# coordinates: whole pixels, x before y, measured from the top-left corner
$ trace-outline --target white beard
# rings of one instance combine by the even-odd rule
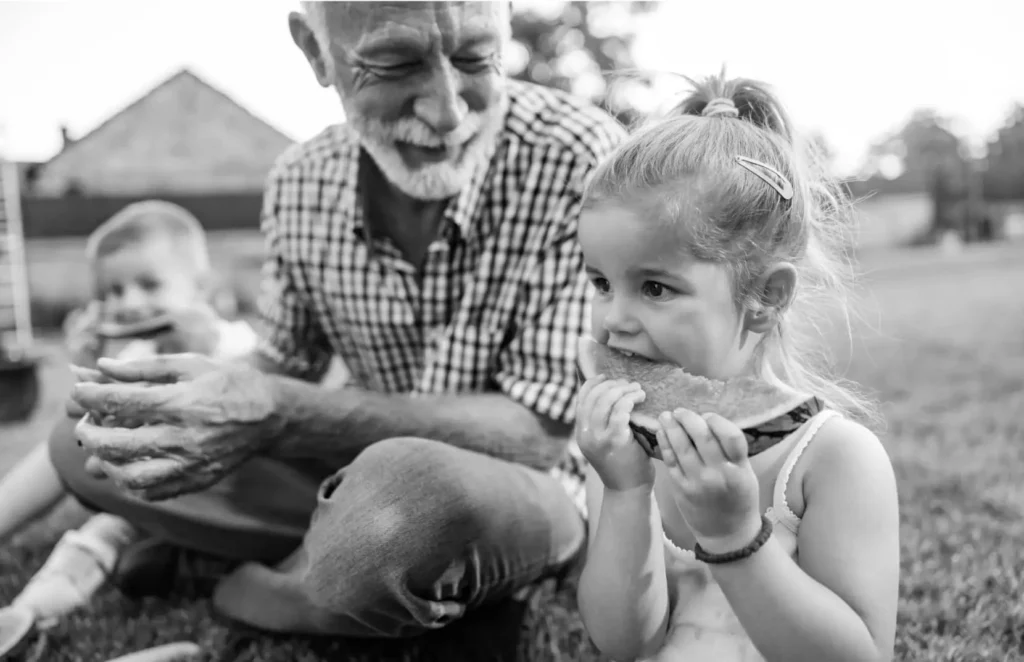
[[[368,118],[349,108],[345,108],[347,121],[358,136],[361,145],[373,159],[387,179],[406,195],[418,200],[442,200],[455,196],[468,184],[473,173],[478,166],[489,161],[495,150],[498,136],[503,129],[508,105],[508,96],[504,93],[500,101],[484,112],[469,112],[460,126],[444,137],[438,136],[426,123],[415,117],[402,118],[394,122],[385,123],[375,118]],[[425,147],[438,147],[461,148],[460,155],[450,161],[428,164],[415,168],[408,167],[395,145],[400,142]]]

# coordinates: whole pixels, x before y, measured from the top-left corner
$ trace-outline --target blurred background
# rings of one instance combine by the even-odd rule
[[[514,76],[576,92],[608,108],[625,122],[665,105],[683,88],[673,72],[699,76],[727,67],[731,74],[761,78],[775,85],[799,124],[818,141],[860,202],[859,250],[942,241],[953,244],[1011,238],[1024,233],[1024,77],[1017,73],[1021,3],[989,0],[941,7],[923,0],[869,0],[840,8],[809,1],[706,3],[676,2],[514,2],[514,42],[506,58]],[[52,328],[86,293],[81,271],[81,238],[126,203],[146,197],[168,198],[192,210],[212,232],[218,264],[243,309],[251,305],[261,248],[256,233],[263,178],[275,157],[294,141],[306,139],[344,117],[333,93],[319,88],[285,26],[289,2],[95,2],[0,2],[0,157],[16,162],[35,326]]]
[[[626,122],[672,102],[683,88],[675,72],[699,77],[726,68],[731,75],[760,78],[774,85],[799,125],[820,145],[857,203],[856,250],[864,276],[853,333],[836,333],[837,370],[875,394],[885,422],[877,428],[895,464],[900,485],[902,568],[896,660],[1006,660],[1024,657],[1024,443],[1024,175],[1024,1],[996,0],[944,3],[927,0],[861,0],[856,3],[786,0],[575,2],[513,1],[515,42],[505,57],[514,76],[588,96]],[[344,119],[335,93],[320,88],[287,31],[286,15],[298,3],[275,0],[0,2],[0,162],[6,161],[0,198],[0,472],[51,431],[72,383],[57,331],[66,314],[89,295],[83,253],[84,237],[112,213],[135,200],[159,196],[188,207],[211,232],[211,247],[226,290],[241,315],[252,311],[263,248],[258,229],[263,181],[273,161],[286,147]],[[111,597],[104,607],[64,629],[56,660],[95,659],[152,644],[154,632],[190,639],[204,616],[202,604],[158,603],[140,609]],[[527,660],[596,660],[567,588],[516,636]],[[44,557],[60,528],[43,528],[8,550],[0,549],[0,596],[9,595]],[[250,660],[321,660],[283,644],[261,641]],[[226,635],[223,626],[206,623],[207,641]],[[15,350],[34,347],[46,362]]]

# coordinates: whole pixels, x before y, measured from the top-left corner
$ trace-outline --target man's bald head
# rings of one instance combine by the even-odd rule
[[[467,7],[492,19],[501,31],[504,41],[511,39],[511,0],[498,2],[482,1],[472,2],[389,2],[315,1],[303,0],[300,5],[305,15],[305,20],[324,52],[331,52],[332,47],[351,48],[360,37],[369,38],[376,32],[386,32],[388,23],[395,17],[407,16],[410,9],[446,13]]]

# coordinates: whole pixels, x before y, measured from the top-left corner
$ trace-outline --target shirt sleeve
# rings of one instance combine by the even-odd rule
[[[599,163],[610,156],[626,136],[626,131],[616,120],[607,117],[595,124],[573,152],[569,174],[558,189],[552,192],[544,219],[552,238],[526,277],[516,316],[516,329],[499,354],[496,380],[502,392],[540,415],[571,425],[575,420],[578,383],[577,358],[580,337],[589,333],[592,287],[586,274],[583,256],[577,238],[577,229],[585,192]]]
[[[575,396],[577,387],[576,364],[579,337],[585,333],[589,314],[589,282],[584,272],[581,252],[574,234],[558,242],[536,265],[525,288],[515,335],[501,350],[496,380],[503,393],[537,413],[556,421],[571,424],[575,421]]]
[[[258,352],[284,374],[311,381],[320,381],[328,369],[332,355],[329,343],[317,317],[310,308],[308,290],[298,286],[295,276],[291,247],[302,241],[311,240],[301,236],[301,214],[306,213],[301,206],[300,188],[301,184],[298,174],[276,166],[268,178],[265,190],[261,218],[261,228],[265,242],[265,259],[261,273],[261,285],[259,299]]]

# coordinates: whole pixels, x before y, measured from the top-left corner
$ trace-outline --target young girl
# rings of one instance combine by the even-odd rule
[[[580,391],[577,422],[579,445],[591,464],[588,485],[591,537],[578,597],[584,622],[600,651],[617,660],[832,662],[889,660],[893,652],[899,572],[898,509],[894,472],[879,439],[844,414],[871,414],[855,394],[814,370],[798,331],[818,328],[804,316],[843,298],[842,238],[846,216],[841,194],[795,140],[787,115],[766,87],[754,81],[713,77],[702,82],[669,115],[639,130],[595,173],[579,225],[579,239],[593,286],[592,333],[599,342],[634,355],[678,365],[690,373],[717,379],[751,375],[807,395],[806,404],[758,429],[742,430],[720,416],[679,409],[660,415],[657,436],[664,462],[651,460],[627,428],[631,410],[644,396],[639,385],[597,377],[586,382]]]

